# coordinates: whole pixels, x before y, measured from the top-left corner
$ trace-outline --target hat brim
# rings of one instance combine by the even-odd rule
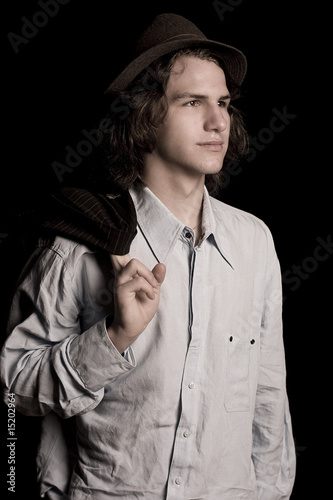
[[[173,51],[194,47],[208,48],[222,61],[224,69],[230,79],[236,86],[240,86],[244,79],[247,68],[247,63],[245,55],[237,49],[231,46],[222,43],[191,35],[181,35],[173,39],[154,46],[141,54],[130,63],[112,82],[107,89],[105,93],[111,93],[120,92],[126,90],[133,80],[152,63],[159,58]]]

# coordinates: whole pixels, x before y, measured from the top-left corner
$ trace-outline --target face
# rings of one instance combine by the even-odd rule
[[[216,63],[191,56],[185,56],[176,61],[173,68],[167,85],[166,94],[168,105],[168,111],[165,119],[158,129],[156,147],[152,153],[155,164],[167,169],[173,173],[181,172],[188,175],[204,178],[205,174],[214,174],[221,170],[228,145],[230,126],[230,117],[228,111],[230,97],[223,70]]]

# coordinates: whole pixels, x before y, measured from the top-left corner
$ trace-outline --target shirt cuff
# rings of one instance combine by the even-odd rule
[[[105,318],[86,331],[72,340],[69,349],[71,362],[81,379],[87,389],[92,392],[97,392],[117,377],[129,371],[134,368],[136,364],[133,352],[129,352],[126,357],[122,356],[111,341],[107,333]]]

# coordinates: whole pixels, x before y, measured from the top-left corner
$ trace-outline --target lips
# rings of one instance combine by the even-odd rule
[[[223,142],[221,141],[209,141],[205,142],[197,143],[198,146],[204,149],[212,151],[221,151],[223,147]]]

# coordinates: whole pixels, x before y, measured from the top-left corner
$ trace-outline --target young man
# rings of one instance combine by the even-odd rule
[[[72,219],[49,224],[63,236],[41,240],[23,274],[13,304],[9,326],[10,334],[2,354],[2,377],[8,393],[14,393],[17,408],[26,414],[45,416],[37,465],[42,496],[49,499],[58,498],[104,500],[111,498],[165,500],[281,500],[290,498],[295,472],[295,456],[285,382],[285,367],[281,319],[281,284],[279,267],[270,232],[258,218],[226,205],[209,196],[207,187],[212,191],[218,185],[224,160],[244,151],[246,140],[240,117],[229,101],[235,96],[246,72],[246,58],[237,49],[209,40],[191,23],[178,15],[166,14],[157,17],[138,42],[136,58],[110,86],[112,115],[103,130],[109,149],[108,178],[120,189],[129,189],[130,195],[123,194],[129,208],[136,207],[125,230],[126,245],[117,245],[124,235],[106,231],[99,239],[105,242],[97,248],[95,230],[87,231],[84,221],[96,224],[96,217],[123,198],[90,195],[86,190],[66,191],[69,202],[58,198],[59,206],[69,205],[73,214],[84,213],[82,227]],[[68,425],[75,425],[75,434],[68,433]]]

